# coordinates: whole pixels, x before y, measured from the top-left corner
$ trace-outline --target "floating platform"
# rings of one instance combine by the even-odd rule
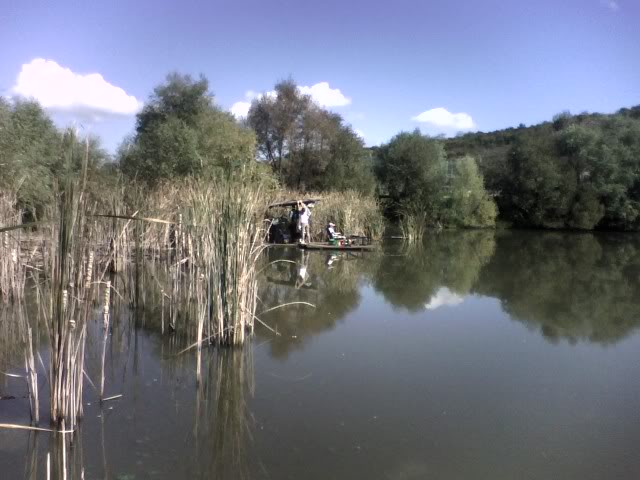
[[[266,243],[265,245],[268,247],[292,247],[297,248],[299,244],[297,243],[299,242],[293,242],[291,243]]]
[[[375,249],[375,245],[347,245],[349,246],[334,245],[327,243],[306,243],[304,244],[298,244],[299,248],[310,250],[321,250],[344,251],[371,251]]]

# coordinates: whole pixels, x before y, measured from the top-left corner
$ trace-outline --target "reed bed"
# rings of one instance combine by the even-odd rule
[[[407,242],[413,244],[418,244],[422,242],[428,230],[428,226],[427,215],[423,212],[407,211],[402,214],[399,223],[403,239]]]
[[[50,390],[50,417],[52,422],[73,430],[83,413],[83,378],[87,322],[93,313],[91,301],[96,284],[93,280],[93,260],[95,256],[95,246],[90,212],[80,183],[69,180],[58,196],[57,204],[58,218],[49,226],[50,240],[43,248],[44,269],[48,273],[40,287],[39,293],[47,305],[41,311],[49,328],[50,359],[49,368]]]
[[[137,323],[145,309],[160,309],[163,332],[179,332],[193,343],[197,360],[197,378],[199,384],[202,370],[202,349],[207,346],[239,346],[253,333],[258,299],[258,266],[268,227],[263,215],[271,193],[249,170],[237,170],[215,179],[188,179],[147,190],[124,183],[98,200],[86,192],[86,157],[82,173],[61,178],[56,190],[55,201],[37,225],[20,225],[21,213],[16,207],[15,199],[7,194],[2,195],[0,235],[11,234],[8,241],[2,242],[2,260],[0,274],[3,301],[13,302],[24,296],[27,279],[33,287],[39,320],[45,324],[50,352],[48,370],[51,422],[70,430],[76,429],[83,412],[84,366],[88,324],[93,321],[102,325],[103,333],[98,356],[101,362],[99,386],[95,388],[103,399],[107,390],[104,366],[109,336],[113,298],[126,299]],[[20,235],[25,235],[24,229],[36,227],[37,231],[37,256],[20,254]],[[35,346],[27,327],[23,336],[27,345],[25,363],[29,376],[35,372]],[[39,417],[35,400],[32,409],[36,423]],[[65,160],[70,164],[74,161],[71,148]],[[31,378],[30,385],[37,385],[37,376]]]
[[[107,259],[100,264],[124,279],[123,289],[135,311],[141,313],[148,309],[160,310],[162,331],[181,332],[192,339],[198,361],[196,375],[200,379],[202,347],[209,345],[228,346],[242,344],[253,331],[256,318],[258,260],[264,248],[268,225],[263,221],[269,193],[248,171],[236,171],[214,181],[191,179],[158,186],[152,190],[128,199],[127,204],[114,198],[112,213],[101,215],[108,227],[101,227],[109,245]]]
[[[50,352],[49,361],[50,418],[53,423],[75,429],[83,411],[82,403],[84,356],[87,323],[92,311],[90,301],[95,284],[93,280],[93,264],[95,241],[91,224],[88,220],[89,208],[85,191],[87,160],[86,156],[80,162],[83,166],[81,176],[65,175],[56,186],[55,204],[46,212],[44,220],[36,225],[22,225],[20,212],[15,209],[15,203],[11,197],[3,196],[3,225],[0,229],[0,234],[16,236],[24,229],[38,226],[38,236],[41,240],[38,261],[31,254],[25,262],[19,251],[20,245],[19,239],[8,247],[12,254],[10,266],[3,259],[0,274],[0,283],[7,286],[10,299],[14,301],[24,298],[25,280],[28,273],[35,287],[38,316],[47,326]],[[25,364],[31,378],[32,416],[37,423],[39,417],[37,394],[37,377],[35,370],[33,332],[27,323],[23,330],[23,338],[26,345]],[[72,131],[63,136],[64,160],[70,172],[75,159],[72,147],[75,141]],[[7,211],[13,210],[13,225],[7,225]]]

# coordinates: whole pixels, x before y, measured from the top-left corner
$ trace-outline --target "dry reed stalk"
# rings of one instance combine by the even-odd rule
[[[10,231],[6,230],[1,233],[0,244],[0,297],[3,302],[18,301],[23,298],[26,275],[26,269],[21,248],[21,229],[14,229]],[[17,207],[17,198],[15,194],[6,192],[0,192],[0,232],[4,228],[21,225],[23,212]]]
[[[428,225],[428,219],[426,214],[418,208],[408,210],[402,213],[400,223],[403,239],[410,244],[421,243],[426,234]]]
[[[109,330],[110,304],[111,282],[107,281],[104,294],[103,311],[103,339],[102,346],[101,369],[100,400],[104,402],[105,371],[106,347],[108,342]]]
[[[28,377],[29,394],[32,419],[35,424],[39,424],[39,406],[38,383],[38,376],[35,364],[33,350],[33,336],[31,327],[27,327],[27,348],[25,351],[25,370],[27,371]]]
[[[64,428],[57,430],[23,425],[11,424],[0,423],[0,428],[9,429],[19,430],[38,431],[54,433],[74,433],[74,430],[64,430]]]

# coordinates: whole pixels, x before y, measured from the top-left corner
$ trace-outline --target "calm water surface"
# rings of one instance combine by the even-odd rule
[[[279,333],[278,337],[263,328],[242,351],[209,352],[203,386],[196,390],[194,354],[176,355],[188,342],[187,336],[162,334],[158,312],[149,311],[138,317],[122,312],[115,321],[107,356],[107,392],[125,395],[100,407],[90,386],[85,389],[85,420],[69,460],[69,469],[87,479],[199,478],[344,479],[640,479],[640,237],[633,235],[589,235],[524,232],[455,232],[430,237],[422,249],[387,244],[383,253],[349,254],[304,253],[294,248],[270,248],[259,310],[285,303],[304,301],[316,306],[292,305],[260,316]],[[56,446],[49,435],[0,430],[0,478],[44,478],[46,453]],[[21,379],[0,379],[0,396],[17,398],[0,401],[0,423],[28,423],[28,402]],[[87,370],[90,378],[99,378],[98,335],[88,347]],[[21,365],[6,354],[4,368],[19,373]]]

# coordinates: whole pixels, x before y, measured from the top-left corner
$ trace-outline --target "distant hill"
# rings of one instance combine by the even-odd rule
[[[523,125],[487,133],[469,133],[443,140],[449,160],[471,155],[475,158],[484,176],[486,188],[496,196],[501,218],[516,225],[549,228],[571,228],[588,229],[597,228],[635,230],[640,226],[640,105],[629,108],[623,108],[612,114],[586,113],[575,115],[565,112],[555,116],[552,120],[528,127]]]

